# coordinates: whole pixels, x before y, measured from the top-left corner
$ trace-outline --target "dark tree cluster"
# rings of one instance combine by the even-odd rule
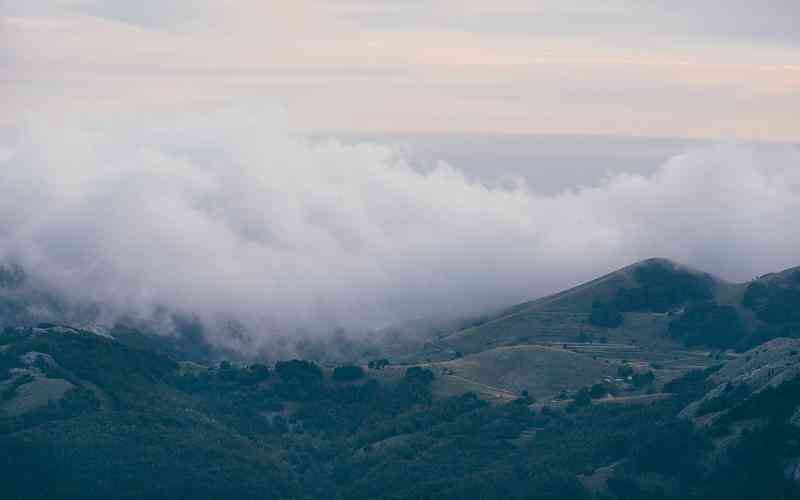
[[[670,264],[659,262],[652,262],[638,266],[634,271],[634,277],[638,286],[631,288],[620,288],[611,301],[593,301],[590,323],[596,326],[612,328],[620,326],[624,320],[622,312],[650,312],[663,313],[668,312],[684,304],[700,301],[708,301],[713,297],[714,281],[708,274],[698,274],[677,268]]]
[[[666,383],[663,387],[662,392],[680,396],[680,402],[684,404],[702,397],[711,387],[709,377],[721,369],[722,365],[715,365],[705,369],[699,369],[690,371],[685,374]]]
[[[323,373],[321,368],[314,363],[309,361],[296,359],[294,360],[277,362],[274,369],[280,378],[279,382],[275,384],[275,391],[282,397],[289,400],[300,401],[312,400],[320,395],[323,389]]]
[[[435,379],[435,375],[431,370],[415,366],[414,367],[410,367],[405,371],[404,378],[406,380],[413,383],[418,383],[424,385],[429,385]]]
[[[349,382],[364,378],[364,371],[361,366],[351,365],[344,365],[346,366],[337,367],[333,370],[332,377],[333,380],[339,382]]]
[[[669,334],[674,338],[681,340],[688,346],[702,345],[719,348],[727,348],[731,347],[741,340],[745,334],[745,329],[737,311],[734,307],[727,305],[720,305],[712,301],[708,301],[691,304],[678,316],[669,323]]]
[[[634,276],[639,286],[630,289],[624,288],[619,290],[614,302],[620,311],[648,311],[661,313],[670,311],[676,307],[689,302],[709,300],[713,297],[713,280],[708,274],[697,274],[662,263],[655,262],[637,267],[634,272]]]
[[[755,312],[759,319],[770,324],[800,323],[800,288],[790,287],[784,287],[774,284],[758,281],[750,284],[747,289],[743,298],[742,304]]]
[[[632,376],[634,373],[634,368],[627,364],[621,364],[617,369],[617,374],[619,377],[626,378]]]
[[[0,350],[0,381],[4,380],[10,377],[10,370],[21,366],[21,363],[18,357],[10,355]]]
[[[648,371],[641,373],[637,373],[632,376],[632,383],[636,388],[640,388],[648,386],[653,384],[655,380],[655,375],[653,371]]]
[[[752,334],[745,338],[736,346],[736,350],[742,352],[768,341],[779,337],[800,338],[800,282],[797,277],[800,276],[800,271],[796,271],[790,275],[788,280],[782,283],[758,281],[751,283],[748,287],[742,299],[742,305],[753,311],[761,322]]]
[[[800,323],[788,323],[786,324],[763,324],[758,326],[754,332],[740,341],[735,347],[736,352],[743,352],[776,338],[800,338]]]

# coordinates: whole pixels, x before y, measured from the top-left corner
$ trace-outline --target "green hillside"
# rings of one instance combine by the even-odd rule
[[[206,344],[191,345],[203,332],[185,324],[186,336],[165,340],[127,325],[107,330],[52,324],[4,328],[0,333],[0,480],[6,499],[194,498],[363,499],[559,498],[622,500],[704,498],[791,499],[800,496],[800,353],[800,269],[795,268],[742,284],[729,284],[660,259],[645,261],[554,296],[516,306],[495,317],[425,342],[425,335],[387,344],[404,354],[396,359],[385,358],[374,338],[368,343],[371,363],[320,366],[307,359],[262,363],[212,362]],[[592,324],[599,304],[623,318],[609,327]],[[353,362],[368,355],[350,340],[337,354],[356,353]]]
[[[794,422],[800,403],[800,340],[773,341],[713,368],[692,371],[645,395],[603,394],[595,387],[571,393],[558,401],[538,400],[505,392],[490,405],[472,392],[437,393],[437,384],[462,374],[474,381],[517,387],[545,384],[548,392],[565,379],[579,376],[586,382],[609,373],[604,360],[578,364],[587,355],[556,347],[525,346],[500,348],[447,362],[414,367],[387,366],[377,370],[346,366],[331,370],[300,360],[264,365],[178,363],[168,357],[83,330],[52,325],[40,328],[7,328],[0,333],[0,477],[4,499],[198,498],[353,499],[593,499],[624,500],[703,498],[792,499],[800,493],[794,474],[800,459],[800,431]],[[57,393],[48,389],[56,383],[67,389]]]
[[[497,396],[505,392],[518,393],[526,382],[542,397],[551,397],[563,390],[575,390],[589,383],[598,382],[605,374],[593,368],[601,363],[607,370],[624,363],[655,374],[657,384],[665,382],[689,370],[709,366],[720,350],[740,346],[745,349],[773,337],[792,333],[785,324],[769,325],[744,303],[746,294],[763,282],[770,287],[793,287],[796,279],[796,268],[768,275],[750,283],[730,283],[665,259],[647,259],[562,292],[512,307],[475,325],[440,336],[406,360],[433,363],[444,370],[452,364],[459,375],[438,383],[438,390],[446,395],[468,387],[490,397],[493,389]],[[554,366],[565,362],[560,353],[568,352],[572,355],[566,365],[579,367],[575,371],[562,373],[557,384],[547,383],[548,377],[541,375],[541,363],[512,361],[501,354],[516,350],[520,352],[536,352],[539,359],[553,358],[546,363]],[[594,318],[599,307],[617,313],[620,321],[613,324],[599,322]],[[786,300],[783,293],[774,291],[767,293],[773,302]],[[502,377],[506,372],[513,373],[513,383]]]
[[[593,303],[612,301],[623,290],[634,290],[638,285],[635,271],[647,268],[663,268],[670,271],[679,271],[708,279],[711,296],[724,295],[730,300],[736,300],[730,291],[734,286],[712,277],[683,267],[665,259],[648,259],[559,293],[509,308],[506,314],[502,314],[483,324],[456,332],[440,340],[443,345],[455,348],[462,347],[465,352],[474,352],[487,345],[507,345],[517,343],[546,341],[565,342],[574,340],[583,333],[602,337],[611,335],[623,339],[635,339],[646,344],[660,342],[659,332],[663,333],[669,320],[667,311],[642,308],[621,313],[628,319],[619,330],[595,326],[590,323]],[[678,301],[674,305],[675,310],[686,302]]]

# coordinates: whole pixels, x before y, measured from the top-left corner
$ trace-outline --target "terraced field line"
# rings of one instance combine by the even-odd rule
[[[594,404],[638,404],[667,399],[674,395],[670,393],[659,393],[655,394],[651,394],[628,396],[599,399],[593,401]]]
[[[455,379],[460,380],[469,384],[480,387],[486,389],[489,393],[493,394],[498,397],[506,397],[510,398],[515,399],[519,397],[517,394],[485,384],[460,376],[456,375],[443,375],[446,377]]]

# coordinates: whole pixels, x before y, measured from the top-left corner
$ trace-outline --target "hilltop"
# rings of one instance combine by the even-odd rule
[[[620,336],[646,342],[659,340],[653,332],[665,327],[668,313],[678,309],[691,300],[698,298],[712,298],[718,295],[729,295],[728,290],[731,285],[710,275],[689,269],[666,259],[654,258],[639,262],[559,293],[513,306],[485,323],[455,332],[439,340],[446,345],[458,346],[462,345],[468,350],[476,349],[480,341],[496,344],[513,343],[520,340],[566,341],[573,340],[582,333]],[[681,297],[656,303],[660,298],[645,295],[644,299],[655,302],[632,306],[620,313],[635,323],[631,328],[612,328],[605,328],[590,321],[594,305],[601,303],[605,304],[617,300],[621,291],[637,290],[644,285],[637,278],[637,273],[652,269],[661,271],[668,276],[680,273],[696,280],[700,286],[707,287],[707,297]],[[662,283],[656,283],[656,287],[663,287]],[[666,290],[665,295],[673,291]]]
[[[734,350],[745,350],[774,337],[800,335],[792,318],[783,319],[781,307],[790,309],[799,278],[798,268],[772,273],[747,283],[731,283],[707,273],[661,258],[654,258],[638,262],[575,287],[549,296],[515,305],[467,327],[439,335],[413,354],[400,357],[405,363],[426,363],[440,372],[453,385],[438,384],[442,393],[447,394],[476,382],[497,388],[497,397],[504,391],[533,391],[540,397],[551,397],[563,391],[565,385],[575,390],[587,383],[583,374],[595,373],[597,382],[622,367],[629,366],[641,372],[653,372],[657,386],[692,369],[709,366]],[[549,383],[546,366],[557,363],[564,351],[572,354],[569,365],[583,367],[574,374],[564,373],[557,383]],[[512,369],[506,354],[511,349],[539,349],[538,360],[551,358],[551,362],[532,362]],[[603,363],[603,371],[592,368]]]

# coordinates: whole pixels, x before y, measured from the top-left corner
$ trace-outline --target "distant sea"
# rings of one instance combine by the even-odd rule
[[[584,186],[598,186],[607,176],[622,173],[649,175],[657,170],[661,165],[674,156],[710,144],[715,141],[674,138],[555,135],[481,135],[447,134],[410,135],[391,134],[387,135],[337,135],[336,138],[346,143],[368,142],[389,145],[397,148],[415,167],[422,170],[429,169],[438,161],[444,161],[461,170],[469,177],[490,187],[511,185],[513,177],[525,179],[531,191],[541,194],[550,195]]]
[[[539,194],[550,195],[582,187],[600,185],[607,176],[621,173],[650,175],[671,158],[694,149],[725,141],[709,139],[634,137],[591,135],[476,134],[373,134],[316,133],[305,137],[313,142],[333,138],[347,144],[370,143],[393,147],[416,168],[422,171],[428,170],[441,160],[460,170],[469,178],[490,187],[511,186],[515,178],[525,179],[531,191]],[[0,160],[6,152],[4,141],[11,144],[18,133],[13,127],[0,125]],[[792,147],[800,147],[800,143],[791,143]],[[767,143],[779,146],[789,143]]]

